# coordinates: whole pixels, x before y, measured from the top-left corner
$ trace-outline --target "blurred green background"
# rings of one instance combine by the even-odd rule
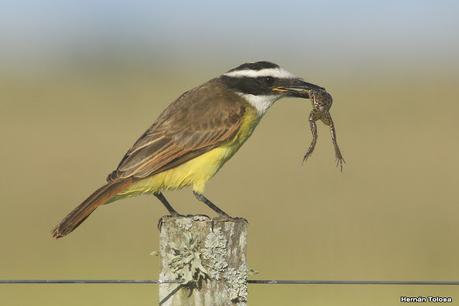
[[[250,140],[208,185],[207,195],[229,213],[249,219],[249,264],[261,273],[255,278],[308,279],[459,280],[459,207],[458,203],[459,127],[459,1],[251,1],[234,0],[226,3],[199,1],[161,3],[150,1],[51,1],[0,1],[0,125],[2,173],[0,177],[0,279],[56,279],[60,278],[157,279],[159,259],[148,254],[158,248],[157,219],[166,212],[152,195],[129,199],[97,210],[78,230],[62,240],[51,240],[50,230],[60,219],[102,183],[132,143],[153,122],[160,111],[183,92],[246,61],[271,60],[308,81],[325,86],[334,96],[333,114],[341,147],[347,163],[342,174],[336,167],[327,128],[320,125],[318,147],[310,160],[302,166],[302,156],[311,138],[307,122],[311,102],[303,100],[280,100],[267,114]],[[364,286],[249,286],[249,305],[399,305],[400,295],[450,295],[458,305],[459,291],[456,287]],[[157,286],[144,285],[0,285],[0,305],[14,306],[41,305],[157,305]],[[210,213],[186,190],[166,194],[181,212]]]

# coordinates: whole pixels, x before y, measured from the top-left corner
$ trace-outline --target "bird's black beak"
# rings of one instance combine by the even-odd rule
[[[325,90],[324,88],[317,85],[305,82],[300,78],[293,78],[291,79],[285,79],[272,89],[273,93],[280,94],[284,94],[285,96],[292,97],[309,98],[308,92],[313,89],[318,90]]]

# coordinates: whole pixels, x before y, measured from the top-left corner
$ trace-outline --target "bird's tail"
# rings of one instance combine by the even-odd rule
[[[93,193],[84,201],[78,206],[69,213],[52,231],[52,236],[57,239],[67,235],[80,225],[97,207],[104,204],[108,201],[115,195],[126,188],[126,187],[131,182],[127,181],[110,182],[103,186],[98,189]]]

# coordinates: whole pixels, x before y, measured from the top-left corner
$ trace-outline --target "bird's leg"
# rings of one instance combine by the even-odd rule
[[[314,150],[317,140],[318,136],[317,131],[317,126],[315,122],[317,119],[317,114],[314,110],[312,111],[311,112],[309,118],[309,123],[311,131],[313,138],[311,142],[309,147],[306,152],[303,159],[303,162],[307,160]]]
[[[205,204],[214,211],[220,215],[218,216],[229,219],[234,219],[218,207],[203,195],[195,191],[193,191],[193,193],[197,199]]]
[[[155,192],[154,194],[161,202],[172,216],[181,216],[172,206],[161,192]]]
[[[340,169],[342,172],[343,165],[345,161],[342,155],[339,147],[337,141],[336,131],[334,125],[331,115],[327,112],[323,118],[321,119],[323,123],[329,126],[332,140],[334,147],[335,152],[335,156],[337,160],[337,166],[341,168]]]

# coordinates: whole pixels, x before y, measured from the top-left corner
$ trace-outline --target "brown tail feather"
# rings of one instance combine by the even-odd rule
[[[117,182],[110,182],[103,186],[98,189],[93,193],[84,201],[67,215],[52,231],[52,236],[57,239],[62,237],[70,233],[82,223],[98,206],[102,205],[108,201],[114,195],[126,188],[126,187],[131,182],[127,181],[119,181]]]

